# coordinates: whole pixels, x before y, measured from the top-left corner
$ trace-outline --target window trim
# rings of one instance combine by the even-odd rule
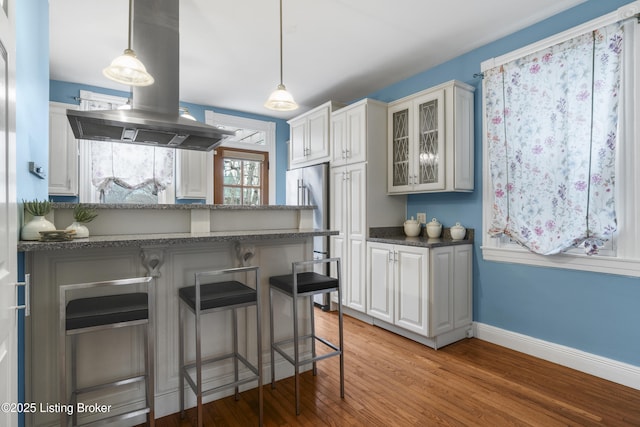
[[[622,206],[617,206],[618,216],[618,229],[623,231],[615,238],[616,254],[609,256],[589,256],[582,254],[566,253],[548,256],[535,254],[514,243],[501,243],[500,239],[488,237],[493,197],[486,136],[485,100],[483,87],[483,139],[483,201],[482,240],[481,247],[484,260],[547,267],[570,269],[640,277],[640,248],[637,244],[640,239],[640,225],[636,221],[637,213],[640,209],[640,187],[633,184],[640,181],[640,168],[634,168],[633,165],[640,165],[640,124],[635,122],[636,112],[640,112],[640,78],[637,74],[640,69],[640,24],[634,24],[632,34],[626,34],[633,42],[633,51],[625,50],[622,93],[627,95],[622,98],[620,140],[631,140],[631,143],[620,144],[618,152],[619,179],[616,184],[616,199],[625,201]],[[583,24],[501,56],[484,61],[481,65],[482,71],[495,67],[612,23],[632,17],[640,12],[640,1],[635,1],[612,12]]]
[[[222,169],[225,158],[230,158],[242,160],[252,160],[262,162],[262,170],[260,173],[260,178],[263,183],[261,190],[266,188],[266,192],[263,191],[260,197],[260,205],[268,204],[269,182],[268,176],[269,168],[269,152],[265,150],[248,150],[244,148],[221,146],[214,150],[214,204],[224,204],[224,195],[222,194],[225,186],[223,173]],[[240,188],[245,188],[243,184]]]

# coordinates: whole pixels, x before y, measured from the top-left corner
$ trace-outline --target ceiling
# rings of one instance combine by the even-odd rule
[[[279,82],[279,0],[180,0],[180,101],[282,118],[290,118],[328,100],[347,102],[367,95],[581,3],[586,0],[543,0],[529,1],[493,0],[283,0],[284,83],[302,108],[293,112],[276,113],[263,107],[263,103]],[[128,0],[50,0],[50,79],[127,91],[131,89],[104,78],[101,71],[127,47]],[[469,71],[470,75],[479,71],[479,67]]]

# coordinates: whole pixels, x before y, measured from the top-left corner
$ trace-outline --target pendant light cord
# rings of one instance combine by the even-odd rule
[[[282,15],[283,17],[282,10],[282,0],[280,0],[280,85],[283,85],[283,26],[282,24],[283,20]]]
[[[133,0],[129,0],[129,9],[128,30],[128,50],[131,50],[132,45],[131,40],[132,42],[132,29],[133,9]]]

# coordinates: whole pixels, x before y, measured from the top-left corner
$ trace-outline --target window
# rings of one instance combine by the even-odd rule
[[[80,160],[80,202],[103,203],[136,203],[146,204],[173,203],[174,195],[174,158],[175,150],[170,148],[135,145],[97,141],[79,140]],[[80,106],[81,110],[98,110],[115,109],[127,103],[127,98],[111,96],[84,91],[80,91],[81,102]]]
[[[615,192],[617,224],[617,231],[607,249],[598,255],[588,256],[575,252],[546,256],[536,254],[514,243],[507,238],[489,238],[490,231],[497,229],[492,212],[500,203],[494,190],[499,187],[502,176],[498,175],[492,162],[492,153],[488,135],[495,131],[490,122],[492,105],[490,99],[491,81],[483,82],[484,121],[483,156],[483,256],[485,260],[512,262],[535,265],[568,268],[640,276],[640,249],[636,245],[640,232],[640,225],[636,225],[637,205],[640,201],[640,195],[634,184],[640,177],[634,166],[640,163],[640,150],[636,149],[638,135],[635,130],[634,118],[640,98],[639,89],[634,79],[640,58],[638,38],[637,19],[624,19],[631,17],[637,8],[628,5],[615,12],[563,33],[506,55],[482,63],[482,71],[488,74],[504,65],[517,61],[542,50],[549,49],[616,22],[622,21],[624,40],[621,73],[621,86],[618,113],[619,119],[617,128],[618,142],[615,164]],[[575,219],[584,223],[584,215]],[[525,187],[524,198],[529,193]],[[494,183],[492,176],[497,177]],[[527,116],[523,114],[518,118]]]
[[[231,148],[220,147],[215,150],[214,159],[214,203],[228,205],[261,205],[268,204],[268,153],[256,151],[243,150]]]

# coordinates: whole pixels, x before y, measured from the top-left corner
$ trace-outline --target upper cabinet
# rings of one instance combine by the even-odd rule
[[[331,150],[331,167],[367,161],[367,103],[358,103],[353,106],[346,107],[333,113],[331,120],[332,143]],[[369,104],[375,101],[368,100]]]
[[[289,169],[316,164],[330,161],[331,155],[330,145],[331,125],[331,113],[341,106],[330,101],[319,106],[308,112],[288,121],[290,128],[289,155]]]
[[[388,110],[388,193],[406,193],[460,191],[473,191],[474,186],[473,87],[458,81],[451,81],[390,103]]]
[[[53,102],[49,103],[49,170],[48,175],[49,195],[72,196],[78,196],[78,142],[73,133],[66,115],[66,109],[79,109],[76,105]]]

